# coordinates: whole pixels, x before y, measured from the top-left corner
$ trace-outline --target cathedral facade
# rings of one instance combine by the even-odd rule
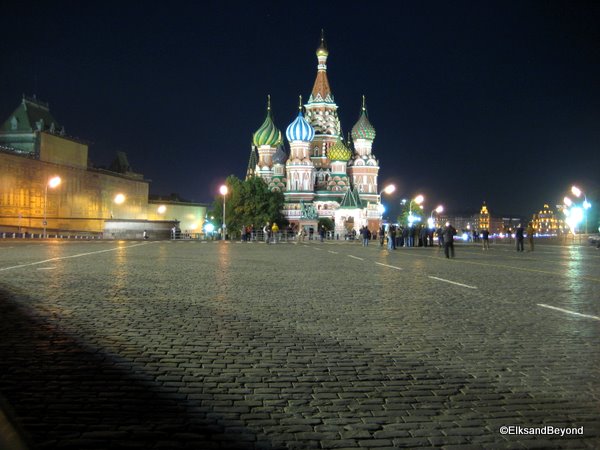
[[[273,121],[269,97],[267,104],[267,115],[259,129],[253,134],[252,147],[247,176],[258,176],[265,180],[272,191],[282,191],[285,198],[284,215],[292,225],[300,227],[315,223],[320,218],[331,218],[334,222],[337,235],[367,226],[372,230],[377,230],[381,222],[380,195],[378,188],[379,162],[372,151],[376,133],[368,118],[363,95],[361,112],[348,137],[344,137],[332,91],[327,76],[327,60],[329,53],[323,37],[316,52],[317,60],[317,74],[308,102],[303,105],[301,96],[297,115],[286,128],[285,139],[290,149],[287,153],[283,135]]]

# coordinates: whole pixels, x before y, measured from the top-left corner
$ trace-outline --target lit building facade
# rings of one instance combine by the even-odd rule
[[[0,230],[39,233],[44,227],[44,215],[46,219],[46,228],[51,232],[76,232],[96,234],[102,233],[109,222],[118,227],[118,223],[137,222],[142,233],[143,229],[159,222],[179,222],[181,229],[189,229],[195,233],[200,233],[206,214],[206,207],[200,204],[170,205],[166,202],[158,213],[159,205],[149,201],[149,182],[140,174],[132,171],[124,153],[119,153],[109,169],[93,168],[88,163],[88,145],[80,140],[67,136],[63,127],[59,125],[51,114],[48,105],[33,98],[25,98],[0,128]],[[47,181],[58,175],[62,181],[56,188],[49,188]],[[117,194],[124,195],[124,201],[120,204],[114,201]]]
[[[248,167],[247,176],[258,176],[264,179],[272,191],[282,191],[285,197],[284,216],[295,226],[307,226],[322,217],[334,220],[337,234],[342,234],[352,229],[357,230],[366,225],[372,230],[377,230],[381,222],[380,199],[378,188],[379,162],[372,150],[376,133],[368,118],[364,96],[358,121],[354,125],[347,139],[342,134],[342,127],[337,113],[338,109],[327,76],[327,61],[329,54],[323,37],[316,52],[317,60],[317,74],[308,102],[304,104],[300,101],[297,114],[286,130],[285,135],[290,151],[286,153],[283,134],[273,122],[269,98],[267,104],[267,115],[262,125],[254,134]]]
[[[563,219],[559,218],[549,206],[548,204],[544,204],[542,209],[532,217],[532,224],[537,233],[545,235],[557,235],[565,233],[569,230],[568,226]]]
[[[480,211],[478,218],[477,217],[476,228],[478,230],[490,230],[490,214],[485,203],[486,202],[484,202]]]

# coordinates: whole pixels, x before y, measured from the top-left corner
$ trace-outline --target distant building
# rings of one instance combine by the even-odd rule
[[[57,122],[50,112],[48,105],[34,98],[23,97],[22,102],[0,127],[0,229],[36,233],[42,230],[45,215],[47,231],[58,231],[102,233],[109,221],[116,229],[128,222],[136,221],[140,236],[147,221],[153,221],[156,226],[162,221],[178,221],[182,229],[188,228],[200,233],[206,214],[206,206],[200,204],[170,205],[166,202],[161,214],[157,212],[158,204],[148,201],[149,181],[132,170],[125,154],[119,151],[115,160],[108,169],[95,168],[88,163],[88,144],[80,140],[67,135],[64,127]],[[58,175],[62,181],[56,188],[48,188],[49,179]],[[123,202],[119,204],[114,201],[116,194],[122,194]]]
[[[468,233],[474,231],[480,232],[484,229],[488,229],[491,234],[502,234],[514,231],[514,228],[520,223],[522,223],[522,219],[517,217],[505,217],[493,216],[490,212],[485,202],[484,202],[479,212],[471,214],[441,215],[438,222],[443,225],[448,220],[458,231]]]
[[[485,229],[490,230],[490,215],[486,205],[485,202],[484,202],[480,211],[479,216],[477,219],[476,225],[475,225],[477,230],[483,230]]]
[[[532,220],[533,226],[537,233],[547,235],[557,235],[567,233],[569,229],[567,224],[550,208],[548,204],[544,204],[542,210],[534,214]]]

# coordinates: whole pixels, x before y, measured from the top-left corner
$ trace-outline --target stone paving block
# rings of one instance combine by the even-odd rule
[[[581,310],[598,315],[591,278],[600,276],[597,259],[573,258],[560,250],[539,251],[535,260],[521,261],[508,254],[470,254],[465,246],[455,264],[431,256],[425,248],[388,254],[377,249],[334,243],[338,256],[321,251],[322,263],[297,272],[298,261],[314,261],[312,246],[170,245],[155,243],[122,250],[121,273],[114,274],[114,251],[63,261],[51,277],[40,271],[13,271],[0,288],[0,389],[35,442],[84,450],[108,444],[141,449],[151,440],[154,448],[233,448],[240,443],[223,436],[241,436],[241,444],[256,448],[428,448],[445,445],[449,448],[525,448],[534,441],[560,448],[597,448],[600,436],[598,409],[600,368],[596,358],[600,337],[594,323],[542,310],[537,304],[551,301],[564,308],[572,307],[571,286],[578,286]],[[501,425],[586,425],[584,438],[542,439],[499,435]],[[4,259],[40,256],[44,245],[19,249],[23,254],[2,253]],[[475,291],[427,278],[428,274],[479,286]],[[562,269],[572,263],[588,278],[574,280]],[[394,273],[373,262],[401,265],[405,271]],[[177,271],[168,270],[178,258],[188,263]],[[349,249],[364,261],[338,257]],[[52,249],[59,255],[77,248],[67,245]],[[277,278],[255,276],[276,267]],[[85,254],[85,242],[73,252]]]

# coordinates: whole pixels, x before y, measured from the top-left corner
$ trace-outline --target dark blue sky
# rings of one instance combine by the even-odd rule
[[[400,188],[391,201],[398,204],[401,198],[424,192],[429,209],[443,202],[449,212],[478,210],[485,199],[492,214],[532,214],[546,202],[557,203],[573,183],[579,183],[589,196],[599,198],[600,174],[600,1],[400,2],[175,2],[152,7],[149,2],[21,2],[0,5],[0,39],[2,50],[0,117],[7,118],[25,93],[49,102],[53,114],[70,134],[92,142],[90,159],[98,165],[108,165],[117,150],[126,151],[133,169],[152,179],[151,192],[161,194],[177,193],[193,201],[210,201],[227,175],[245,176],[252,134],[264,121],[266,94],[271,94],[276,125],[283,131],[296,115],[297,95],[309,96],[316,72],[315,50],[324,27],[329,48],[328,74],[345,133],[349,131],[358,117],[362,93],[366,95],[369,116],[378,133],[373,149],[381,164],[380,183],[395,182]]]

